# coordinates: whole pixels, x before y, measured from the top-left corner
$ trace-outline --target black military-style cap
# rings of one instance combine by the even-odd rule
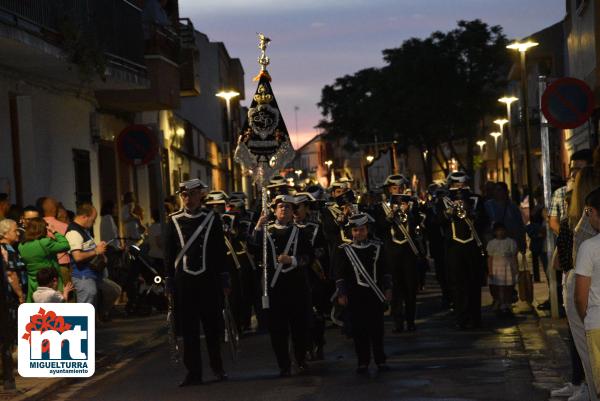
[[[198,178],[195,178],[190,180],[184,181],[180,183],[178,188],[177,193],[180,194],[185,191],[189,191],[190,190],[199,188],[204,190],[208,189],[208,186],[202,181]]]

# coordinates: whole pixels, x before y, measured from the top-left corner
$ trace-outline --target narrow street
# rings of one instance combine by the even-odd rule
[[[338,329],[332,327],[327,333],[326,361],[311,363],[309,374],[280,380],[267,335],[254,335],[242,339],[242,350],[236,363],[227,362],[230,380],[224,383],[211,383],[212,375],[206,366],[205,385],[178,389],[177,384],[185,374],[182,366],[176,366],[170,361],[167,343],[142,356],[99,371],[93,380],[83,380],[62,389],[44,400],[96,400],[100,401],[135,400],[281,400],[490,400],[548,400],[547,392],[535,388],[527,352],[517,324],[535,317],[523,314],[516,318],[500,321],[491,314],[488,307],[484,307],[484,328],[474,331],[459,331],[454,328],[450,313],[440,311],[440,297],[436,288],[431,288],[419,295],[419,312],[418,331],[414,333],[391,334],[391,321],[386,323],[386,350],[392,371],[378,375],[373,369],[369,377],[356,376],[352,342],[341,336]],[[537,341],[528,336],[528,343]],[[488,293],[484,288],[484,300]],[[545,346],[537,343],[537,348]]]

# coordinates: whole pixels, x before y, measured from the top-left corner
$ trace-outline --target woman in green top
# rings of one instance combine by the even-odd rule
[[[58,275],[58,291],[63,291],[63,285],[60,266],[57,261],[56,254],[67,251],[71,248],[65,236],[48,226],[45,220],[41,218],[35,218],[30,221],[24,233],[24,240],[19,246],[19,252],[22,260],[25,263],[28,277],[28,287],[27,302],[33,302],[32,295],[37,289],[38,285],[36,275],[41,269],[49,267],[57,269]],[[47,232],[53,232],[54,239],[47,236]]]

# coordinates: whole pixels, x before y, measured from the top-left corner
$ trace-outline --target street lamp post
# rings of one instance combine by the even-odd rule
[[[504,125],[509,121],[506,119],[498,119],[493,122],[498,125],[499,125],[500,129],[501,138],[500,143],[501,158],[502,174],[502,179],[505,183],[506,181],[505,169],[504,144]]]
[[[486,145],[487,142],[484,140],[480,140],[475,143],[480,147],[480,151],[482,155],[483,154],[483,150],[485,145]]]
[[[364,164],[364,173],[365,185],[368,192],[369,188],[369,184],[370,186],[369,179],[369,174],[368,169],[369,167],[373,162],[375,158],[373,155],[367,155],[365,158],[367,162],[368,163]]]
[[[517,97],[511,96],[505,96],[497,100],[506,105],[508,124],[507,122],[506,134],[508,150],[509,164],[509,173],[511,193],[514,193],[515,181],[513,166],[513,159],[512,133],[511,104],[519,99]]]
[[[332,174],[331,169],[332,171],[331,165],[332,167],[333,161],[332,160],[328,160],[324,162],[327,167],[328,177],[329,185],[330,187],[333,181],[331,178]]]
[[[533,193],[532,188],[533,183],[531,165],[530,122],[528,100],[528,88],[526,64],[526,54],[527,50],[538,45],[538,43],[531,41],[525,42],[516,42],[507,46],[508,49],[519,51],[520,55],[521,81],[522,103],[525,129],[524,133],[527,185],[527,190],[530,213],[534,207]]]
[[[499,181],[499,171],[498,164],[499,160],[498,149],[498,139],[502,134],[499,132],[493,132],[489,134],[494,138],[495,143],[496,161],[496,181]]]
[[[301,169],[298,169],[294,171],[298,178],[298,181],[300,181],[300,178],[303,172]]]
[[[236,186],[234,170],[235,170],[235,166],[233,160],[235,141],[233,129],[232,125],[231,112],[231,100],[241,94],[237,92],[232,90],[227,91],[221,91],[216,94],[217,97],[224,99],[226,103],[227,121],[227,136],[229,144],[229,156],[230,164],[229,166],[230,170],[231,190],[233,191],[237,190]]]

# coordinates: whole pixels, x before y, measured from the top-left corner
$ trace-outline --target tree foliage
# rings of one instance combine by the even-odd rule
[[[479,20],[459,21],[456,28],[448,32],[435,32],[425,39],[413,38],[405,41],[400,47],[383,50],[384,67],[367,69],[336,79],[334,83],[323,88],[321,100],[318,105],[324,118],[317,126],[323,129],[325,134],[334,137],[348,137],[359,143],[372,143],[375,135],[381,141],[395,140],[404,145],[412,145],[437,156],[440,143],[448,143],[454,157],[458,159],[452,141],[459,139],[467,140],[468,153],[465,160],[458,160],[462,167],[473,172],[473,150],[476,138],[482,134],[484,116],[498,111],[497,100],[505,83],[510,57],[506,49],[507,40],[500,26],[490,26]],[[431,161],[424,159],[425,171],[431,176]]]

